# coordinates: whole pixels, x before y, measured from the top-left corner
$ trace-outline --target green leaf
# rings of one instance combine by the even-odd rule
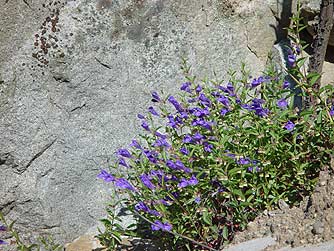
[[[212,217],[211,215],[207,210],[206,208],[203,212],[203,219],[206,224],[211,225],[212,225]]]
[[[228,230],[227,226],[224,226],[222,234],[223,237],[226,241],[228,238]]]

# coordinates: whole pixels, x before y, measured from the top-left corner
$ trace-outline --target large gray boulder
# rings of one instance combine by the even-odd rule
[[[175,93],[183,79],[180,68],[181,57],[186,57],[194,72],[202,77],[227,79],[227,70],[239,68],[241,62],[245,62],[254,74],[260,73],[264,68],[266,57],[276,39],[273,28],[276,24],[269,7],[275,8],[276,1],[258,0],[254,1],[158,0],[147,1],[143,0],[94,1],[82,0],[64,2],[58,1],[33,0],[29,7],[22,1],[10,1],[0,9],[0,160],[0,208],[8,218],[17,220],[17,226],[27,233],[51,233],[64,242],[95,228],[98,219],[105,215],[104,208],[111,195],[110,186],[95,178],[101,168],[107,168],[113,159],[113,154],[118,147],[127,146],[140,130],[135,114],[145,111],[150,101],[150,91],[154,90]]]

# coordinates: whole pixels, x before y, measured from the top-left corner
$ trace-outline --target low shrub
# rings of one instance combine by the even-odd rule
[[[217,81],[200,82],[190,74],[190,69],[184,64],[183,68],[186,80],[181,86],[179,95],[162,97],[156,92],[152,92],[153,105],[148,108],[147,114],[138,115],[142,127],[146,133],[138,139],[134,139],[128,148],[119,149],[116,154],[118,159],[109,171],[102,170],[98,177],[107,182],[113,183],[118,193],[126,193],[122,205],[142,220],[140,227],[124,229],[117,222],[117,215],[114,210],[109,210],[110,218],[103,220],[107,230],[99,235],[101,242],[112,250],[120,241],[121,235],[149,236],[170,244],[174,250],[220,250],[223,245],[231,241],[236,232],[244,229],[251,220],[263,210],[275,208],[281,199],[292,206],[298,204],[304,196],[310,193],[316,184],[319,171],[327,166],[333,156],[334,142],[333,117],[334,113],[332,86],[326,86],[317,91],[312,90],[312,86],[319,77],[315,74],[309,74],[303,69],[306,59],[302,55],[303,50],[299,37],[291,37],[292,41],[288,57],[289,75],[294,81],[293,85],[285,80],[278,72],[269,69],[261,76],[253,79],[243,66],[241,73],[231,72],[229,82]],[[293,106],[294,88],[300,88],[303,99],[310,97],[318,102],[301,110]],[[298,25],[299,19],[295,18],[293,23]],[[298,28],[297,36],[300,28],[295,25],[292,29]]]

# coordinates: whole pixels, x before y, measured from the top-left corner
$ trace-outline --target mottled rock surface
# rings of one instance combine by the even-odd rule
[[[22,1],[9,1],[0,7],[0,185],[0,209],[11,219],[17,220],[17,226],[26,233],[51,233],[60,240],[66,242],[81,234],[94,232],[97,220],[105,215],[104,206],[110,198],[109,186],[95,179],[100,168],[106,168],[113,159],[113,153],[118,147],[126,146],[139,131],[136,114],[145,110],[150,99],[150,91],[156,90],[175,94],[178,84],[183,80],[180,68],[181,57],[186,57],[194,72],[201,77],[228,79],[226,73],[230,68],[235,69],[244,61],[255,75],[264,69],[267,55],[276,40],[274,29],[276,21],[271,11],[279,7],[278,1],[192,0],[100,0],[96,1],[86,0],[69,1],[33,0],[29,7]]]
[[[104,215],[104,206],[109,197],[108,186],[95,179],[100,167],[107,167],[112,159],[112,154],[117,148],[128,144],[138,131],[138,125],[135,120],[136,114],[143,111],[148,104],[150,91],[155,89],[167,92],[176,92],[176,84],[181,82],[180,57],[187,57],[197,73],[211,78],[216,71],[218,77],[224,77],[229,68],[238,67],[243,60],[257,73],[263,68],[264,60],[275,39],[270,24],[276,24],[265,4],[259,10],[255,5],[243,6],[249,2],[207,1],[75,1],[33,1],[30,9],[21,1],[9,1],[0,11],[2,25],[1,30],[0,68],[1,82],[0,153],[1,159],[0,179],[2,188],[0,194],[0,207],[10,219],[16,219],[19,228],[41,232],[50,232],[69,240],[95,226],[96,220]]]

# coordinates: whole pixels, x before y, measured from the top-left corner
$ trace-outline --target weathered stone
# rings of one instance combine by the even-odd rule
[[[23,1],[9,1],[0,8],[0,74],[1,78],[0,89],[0,185],[0,208],[6,213],[8,218],[17,220],[17,227],[38,233],[51,233],[63,241],[69,241],[89,230],[94,231],[97,220],[105,214],[104,206],[112,194],[110,186],[95,178],[101,168],[107,168],[113,161],[113,154],[117,148],[127,146],[140,130],[135,118],[136,114],[145,110],[150,99],[150,91],[156,90],[174,94],[178,88],[176,84],[182,81],[180,66],[181,57],[186,57],[193,66],[193,72],[202,77],[228,79],[227,73],[230,68],[236,69],[244,61],[255,75],[264,69],[266,57],[276,39],[273,27],[277,24],[270,10],[276,6],[276,1],[247,1],[165,0],[143,1],[134,0],[104,1],[77,0],[64,2],[58,1],[33,0],[29,9]]]

